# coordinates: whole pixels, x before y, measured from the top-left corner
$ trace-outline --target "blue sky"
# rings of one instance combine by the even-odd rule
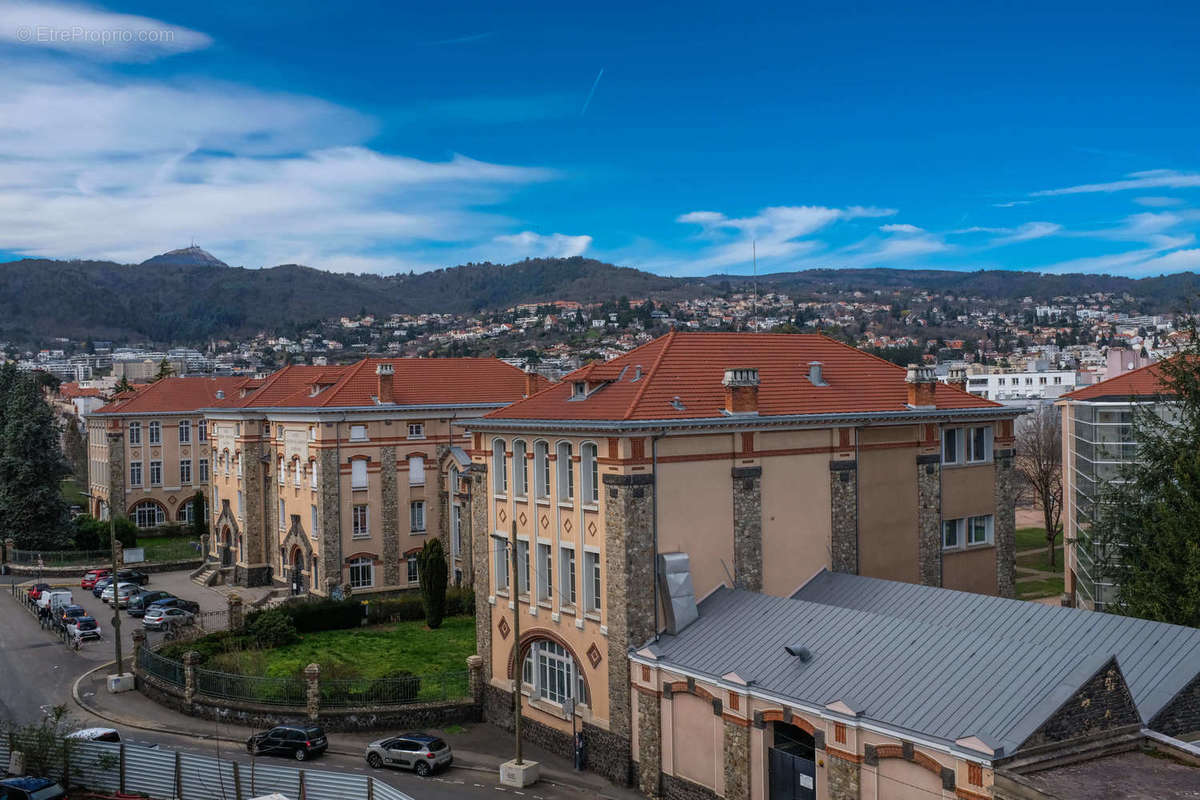
[[[744,4],[481,4],[136,2],[90,5],[0,0],[0,256],[95,257],[134,262],[194,240],[230,264],[258,266],[295,262],[340,271],[418,271],[472,261],[580,254],[673,275],[748,272],[754,241],[761,271],[860,266],[1029,269],[1146,275],[1200,268],[1199,11],[1192,3],[809,3],[770,8]]]

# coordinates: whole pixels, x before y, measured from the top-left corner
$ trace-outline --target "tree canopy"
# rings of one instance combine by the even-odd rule
[[[59,429],[53,411],[43,395],[36,378],[6,365],[0,369],[0,538],[13,538],[20,549],[64,549],[72,537],[67,507],[61,493],[61,480],[71,472],[59,445]]]

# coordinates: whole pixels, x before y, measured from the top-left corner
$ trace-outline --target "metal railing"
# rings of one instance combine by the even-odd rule
[[[42,565],[46,567],[77,566],[111,563],[113,554],[109,550],[95,551],[38,551],[13,549],[8,552],[9,563],[26,566],[37,566]]]
[[[139,651],[139,667],[147,673],[159,679],[182,688],[185,684],[184,666],[181,662],[161,656],[148,647],[142,647]]]
[[[462,699],[470,696],[469,672],[465,670],[418,676],[400,676],[396,677],[320,680],[320,701],[322,707],[367,707],[379,705],[400,705],[422,702],[432,702]]]
[[[195,668],[195,692],[209,697],[272,705],[293,706],[305,706],[307,699],[307,682],[302,678],[249,676]]]

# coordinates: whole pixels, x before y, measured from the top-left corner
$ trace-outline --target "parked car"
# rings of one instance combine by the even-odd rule
[[[41,592],[37,599],[37,606],[50,612],[56,612],[59,606],[68,605],[73,604],[73,599],[70,591],[66,590],[59,590],[49,589]]]
[[[74,619],[87,616],[87,611],[82,606],[74,605],[68,605],[61,608],[56,619],[56,625],[59,627],[67,627]]]
[[[148,574],[137,570],[130,569],[118,571],[117,575],[118,581],[133,583],[139,586],[144,586],[150,582],[150,578]]]
[[[93,589],[97,581],[103,577],[107,577],[111,572],[107,569],[93,569],[88,572],[82,577],[80,585],[82,589],[90,590]]]
[[[365,757],[369,766],[376,769],[387,766],[414,770],[420,777],[426,777],[436,770],[450,766],[453,761],[452,749],[445,741],[438,737],[423,732],[411,732],[395,737],[375,741],[367,745]]]
[[[121,582],[115,586],[112,584],[105,588],[101,595],[101,600],[107,604],[113,604],[114,593],[117,593],[117,601],[114,607],[122,607],[128,604],[131,598],[141,593],[140,587],[136,584]]]
[[[128,614],[132,617],[142,617],[147,609],[156,602],[175,597],[171,593],[160,590],[154,590],[150,591],[145,591],[130,600],[128,607]]]
[[[116,729],[99,727],[87,728],[72,732],[65,737],[68,739],[99,742],[116,743],[121,743],[121,738],[119,733]]]
[[[50,584],[46,583],[37,583],[30,587],[27,593],[29,599],[35,601],[39,599],[41,593],[51,588]]]
[[[196,617],[191,613],[179,608],[162,607],[154,606],[147,610],[143,618],[143,624],[146,629],[153,630],[165,630],[193,624]]]
[[[0,780],[0,800],[66,800],[67,795],[61,786],[49,778],[21,777]]]
[[[198,603],[173,596],[166,598],[153,601],[146,605],[143,600],[143,607],[148,608],[158,607],[167,608],[178,608],[187,611],[193,615],[199,614],[200,610]]]
[[[328,746],[324,730],[319,727],[278,726],[266,731],[252,735],[247,741],[247,752],[252,755],[278,755],[289,756],[301,761],[324,752]]]
[[[92,592],[95,597],[99,598],[107,587],[113,582],[113,575],[108,575],[98,579],[92,588]]]
[[[97,639],[101,638],[101,628],[95,619],[89,616],[73,618],[66,626],[67,634],[73,638],[79,637],[80,640],[93,638]]]

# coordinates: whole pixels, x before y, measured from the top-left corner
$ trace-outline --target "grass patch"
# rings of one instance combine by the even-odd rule
[[[1047,558],[1047,554],[1044,548],[1035,553],[1031,553],[1016,557],[1016,566],[1035,569],[1048,572],[1061,572],[1063,568],[1063,547],[1059,546],[1055,548],[1055,562],[1052,566]]]
[[[466,658],[475,652],[475,619],[471,617],[446,618],[439,630],[427,630],[423,621],[403,622],[373,627],[302,634],[299,642],[280,648],[241,654],[242,664],[223,663],[233,655],[213,657],[215,668],[241,671],[279,677],[298,675],[310,663],[320,663],[323,675],[343,677],[353,676],[368,678],[382,677],[403,669],[416,675],[466,671]]]
[[[1055,578],[1024,581],[1018,580],[1016,586],[1018,598],[1024,600],[1029,600],[1047,597],[1055,597],[1064,593],[1064,579],[1060,576]]]
[[[1018,528],[1015,532],[1015,546],[1017,551],[1038,547],[1045,548],[1046,544],[1045,529],[1040,526],[1034,527]]]
[[[78,505],[86,512],[89,507],[88,499],[84,494],[82,488],[75,478],[66,478],[61,481],[60,486],[63,499],[69,505]]]
[[[446,726],[441,730],[448,735],[456,735],[464,733],[466,729],[463,725],[455,723]]]
[[[139,537],[137,546],[145,548],[145,557],[147,561],[155,562],[160,561],[170,561],[199,558],[200,554],[189,539],[170,536]]]

